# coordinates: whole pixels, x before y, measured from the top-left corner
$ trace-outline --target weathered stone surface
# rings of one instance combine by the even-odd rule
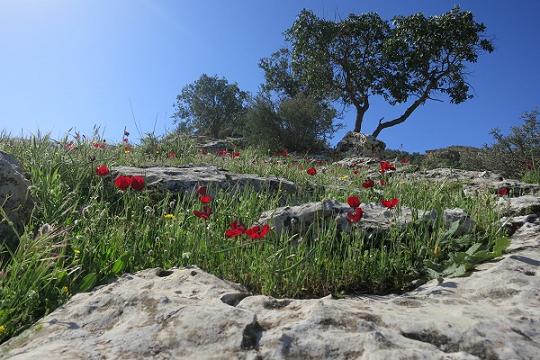
[[[214,153],[218,151],[223,150],[232,151],[241,149],[245,147],[245,138],[233,138],[231,137],[223,139],[212,139],[205,137],[196,137],[197,146],[202,152]]]
[[[336,151],[344,156],[351,157],[371,157],[380,158],[386,146],[382,141],[367,135],[350,131],[343,138],[336,146]]]
[[[263,212],[257,222],[261,224],[270,224],[273,230],[277,232],[285,230],[297,231],[310,225],[315,219],[335,218],[341,231],[349,232],[354,227],[358,227],[369,233],[377,233],[387,231],[392,227],[402,227],[416,219],[431,221],[435,221],[437,215],[435,211],[416,210],[403,206],[398,209],[389,209],[379,204],[370,203],[361,205],[364,214],[358,223],[350,224],[346,219],[346,214],[352,210],[349,205],[330,198],[320,202],[313,202],[295,206],[287,206]],[[469,233],[474,229],[474,221],[461,209],[445,209],[443,213],[443,222],[447,229],[456,221],[460,221],[459,227],[455,234],[457,236]]]
[[[348,157],[333,163],[335,165],[336,165],[344,167],[352,167],[363,166],[371,164],[378,163],[379,161],[375,159],[368,157]]]
[[[251,186],[257,190],[268,189],[272,191],[296,192],[297,188],[294,183],[285,179],[276,177],[263,177],[251,174],[241,174],[235,173],[210,165],[186,165],[188,166],[170,167],[151,167],[147,168],[127,167],[123,166],[113,168],[111,172],[112,176],[120,175],[145,176],[147,187],[165,190],[173,192],[193,192],[197,185],[202,185],[225,189],[236,187],[242,188],[246,186]]]
[[[504,216],[516,216],[532,214],[540,214],[540,197],[536,196],[528,195],[518,197],[514,198],[508,198],[502,197],[498,200],[497,205],[500,210]]]
[[[6,220],[0,213],[0,253],[2,253],[4,244],[12,250],[19,244],[17,238],[13,230],[13,226],[18,232],[23,228],[29,218],[32,206],[32,201],[28,193],[29,182],[25,178],[18,162],[12,155],[0,151],[0,203],[8,218]],[[12,222],[12,227],[8,222]]]
[[[146,358],[169,359],[387,359],[536,359],[540,349],[540,225],[529,223],[516,231],[512,238],[512,248],[500,261],[482,264],[468,277],[431,281],[414,290],[398,296],[354,296],[339,300],[329,297],[307,300],[277,299],[266,296],[251,296],[243,288],[219,279],[198,269],[147,270],[124,276],[111,284],[75,296],[66,304],[39,321],[30,329],[0,346],[0,359],[59,359]]]
[[[472,171],[456,169],[442,168],[416,172],[407,176],[412,179],[427,179],[435,181],[448,182],[459,181],[464,183],[464,192],[468,195],[475,195],[481,192],[485,192],[496,193],[498,189],[505,187],[509,189],[511,196],[516,196],[528,194],[535,195],[540,195],[540,185],[524,183],[518,180],[505,178],[500,174],[489,171]]]

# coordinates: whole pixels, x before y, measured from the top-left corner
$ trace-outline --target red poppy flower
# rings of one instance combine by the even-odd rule
[[[123,191],[127,190],[127,188],[131,185],[132,181],[132,177],[130,176],[119,175],[114,181],[114,185],[119,189]]]
[[[203,196],[207,195],[207,187],[205,186],[197,185],[196,187],[196,191],[199,195]]]
[[[177,156],[177,155],[174,151],[170,151],[167,153],[167,157],[171,159],[172,158],[176,158]]]
[[[231,238],[241,235],[246,231],[245,226],[237,220],[236,220],[231,223],[229,228],[225,232],[226,237]]]
[[[100,142],[96,142],[92,144],[94,148],[104,149],[106,145],[105,144],[105,143]]]
[[[134,190],[139,191],[143,189],[145,185],[145,180],[143,176],[133,176],[132,179],[131,184],[131,188]]]
[[[401,162],[399,163],[406,164],[410,162],[410,159],[407,158],[403,158],[399,160]]]
[[[288,157],[289,154],[287,149],[286,148],[284,149],[278,153],[278,155],[284,157]]]
[[[356,175],[360,174],[359,173],[359,171],[357,170],[353,170],[352,173]]]
[[[317,172],[316,168],[312,167],[311,167],[307,169],[307,173],[308,175],[313,176],[317,174]]]
[[[346,217],[348,222],[353,223],[357,223],[361,219],[363,215],[363,211],[362,208],[358,207],[353,210],[347,213]]]
[[[383,161],[380,162],[380,172],[383,173],[389,170],[396,170],[395,165],[391,163],[383,160]]]
[[[395,207],[399,202],[400,201],[396,198],[394,198],[387,200],[385,199],[381,200],[381,204],[386,207],[390,209]]]
[[[212,201],[212,196],[208,195],[200,195],[199,197],[199,201],[204,204],[206,204]]]
[[[347,202],[351,208],[357,208],[359,207],[361,202],[359,197],[352,195],[354,196],[350,196],[347,198]]]
[[[236,152],[231,152],[230,154],[233,159],[239,157],[240,157],[240,152],[238,151],[234,151]]]
[[[218,156],[223,157],[227,156],[229,154],[227,150],[225,149],[221,149],[216,152],[216,153]]]
[[[269,231],[271,227],[267,224],[263,225],[262,227],[258,225],[252,227],[245,230],[245,234],[249,236],[252,239],[259,239],[264,238]]]
[[[209,218],[212,213],[212,209],[208,206],[204,205],[202,211],[196,211],[198,210],[193,211],[193,214],[198,217],[206,220],[209,219]]]
[[[76,147],[76,146],[73,142],[69,142],[69,143],[64,144],[64,149],[68,151],[74,150]]]
[[[104,164],[102,164],[96,167],[96,174],[100,176],[104,176],[108,175],[110,171],[108,167]]]
[[[380,179],[379,181],[382,186],[386,185],[386,181],[384,179]]]
[[[362,186],[364,188],[369,189],[367,188],[372,188],[375,184],[373,180],[371,179],[367,179],[363,181]]]
[[[507,187],[502,187],[497,190],[497,194],[500,196],[507,196],[509,193],[509,188]]]

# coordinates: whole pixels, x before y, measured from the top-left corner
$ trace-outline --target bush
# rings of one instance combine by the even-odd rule
[[[256,98],[246,115],[246,126],[244,135],[250,144],[272,151],[278,151],[284,149],[300,152],[313,152],[322,150],[328,147],[327,141],[338,128],[333,122],[336,112],[331,106],[301,93],[294,97],[281,100],[275,103],[267,97],[260,95]]]

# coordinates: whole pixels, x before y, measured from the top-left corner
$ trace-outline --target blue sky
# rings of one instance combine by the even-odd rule
[[[130,103],[141,133],[154,131],[159,134],[174,127],[171,118],[175,97],[183,86],[195,80],[203,73],[219,75],[238,83],[241,88],[254,93],[264,78],[257,61],[285,45],[282,34],[302,8],[309,8],[321,16],[334,19],[356,13],[375,11],[385,18],[419,12],[429,15],[444,13],[457,4],[474,13],[478,21],[484,22],[496,48],[494,53],[482,56],[477,64],[470,65],[469,82],[473,85],[475,98],[459,105],[431,102],[420,108],[404,124],[383,131],[379,137],[391,148],[418,151],[456,144],[478,146],[493,141],[488,130],[497,127],[506,132],[513,125],[520,124],[519,115],[540,105],[540,56],[538,19],[540,1],[444,0],[333,1],[327,0],[300,1],[238,1],[200,0],[196,1],[106,0],[0,0],[0,127],[15,135],[50,131],[54,137],[60,137],[71,127],[90,134],[94,124],[100,125],[109,141],[119,141],[125,125],[137,137],[138,132],[134,125]],[[373,101],[365,121],[366,131],[371,132],[381,116],[389,119],[400,111],[380,101]],[[342,121],[346,125],[333,142],[353,127],[354,111],[350,110]]]

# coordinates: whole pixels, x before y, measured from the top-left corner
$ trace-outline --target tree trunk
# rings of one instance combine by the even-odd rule
[[[361,132],[362,124],[365,112],[366,112],[366,109],[357,107],[356,110],[357,110],[355,124],[354,128],[354,132],[360,133]]]

